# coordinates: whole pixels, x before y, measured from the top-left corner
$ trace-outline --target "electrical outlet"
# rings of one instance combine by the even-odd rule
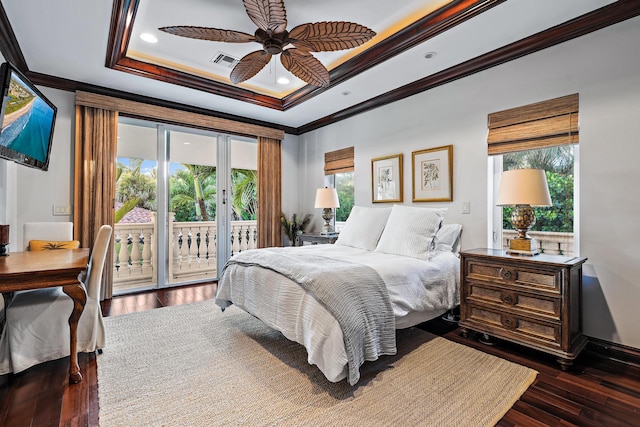
[[[462,214],[470,214],[470,202],[462,202],[462,206],[461,211]]]

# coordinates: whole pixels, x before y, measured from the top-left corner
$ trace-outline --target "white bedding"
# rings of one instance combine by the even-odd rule
[[[347,358],[341,329],[333,315],[310,294],[294,282],[274,271],[257,267],[248,267],[230,264],[219,279],[216,304],[223,308],[233,304],[262,320],[266,324],[282,333],[287,338],[305,346],[308,354],[308,363],[317,365],[329,381],[338,382],[347,376]],[[396,329],[406,328],[438,316],[459,304],[459,260],[452,252],[436,252],[429,261],[415,258],[388,254],[340,245],[312,245],[286,249],[293,251],[311,251],[315,254],[366,265],[376,270],[385,283],[388,290],[396,322]],[[243,256],[248,256],[251,251],[245,251]]]

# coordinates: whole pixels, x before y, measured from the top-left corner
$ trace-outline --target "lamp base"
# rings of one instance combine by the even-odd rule
[[[539,254],[540,250],[537,240],[532,238],[514,238],[509,241],[509,248],[506,253],[533,256]]]
[[[6,247],[9,245],[5,244],[0,244],[0,256],[9,256],[8,248]]]
[[[326,236],[329,235],[334,235],[336,234],[335,230],[333,226],[329,224],[324,224],[319,234],[322,235]]]
[[[325,235],[334,234],[335,230],[332,224],[331,225],[331,221],[333,217],[333,212],[331,208],[323,208],[322,214],[322,218],[326,221],[325,222],[322,227],[320,233],[320,235]]]

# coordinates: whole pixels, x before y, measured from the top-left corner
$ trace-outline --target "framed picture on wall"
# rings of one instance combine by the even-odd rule
[[[453,145],[444,146],[417,151],[412,152],[412,173],[413,187],[412,192],[413,202],[440,202],[453,201]]]
[[[372,199],[373,203],[397,203],[403,201],[403,154],[391,155],[372,159]]]

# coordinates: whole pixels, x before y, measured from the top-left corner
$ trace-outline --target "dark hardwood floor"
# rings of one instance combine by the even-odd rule
[[[562,372],[551,356],[499,341],[493,347],[479,343],[473,335],[466,339],[461,337],[456,325],[437,319],[420,326],[424,329],[455,341],[535,369],[540,373],[535,382],[497,425],[502,426],[640,426],[640,366],[616,361],[610,357],[605,358],[588,349],[581,354],[570,372]],[[68,358],[42,364],[0,382],[0,426],[98,426],[98,391],[95,355],[83,353],[79,358],[84,379],[80,384],[68,385]],[[206,284],[118,297],[102,305],[104,316],[110,316],[193,302],[213,298],[216,284]]]

